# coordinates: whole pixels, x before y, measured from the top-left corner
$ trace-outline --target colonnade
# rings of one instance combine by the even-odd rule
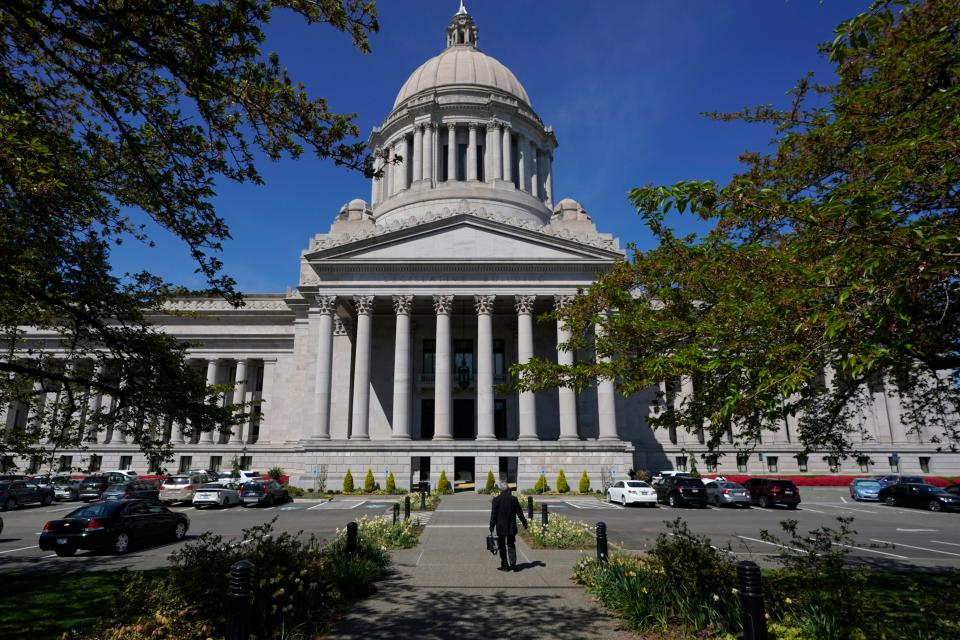
[[[435,315],[434,440],[453,440],[453,385],[454,381],[451,318],[454,306],[454,295],[439,294],[431,296]],[[473,299],[477,321],[476,397],[477,415],[477,440],[495,440],[494,414],[495,410],[493,322],[495,295],[474,295]],[[411,314],[414,297],[410,295],[393,295],[392,300],[395,317],[392,438],[402,440],[411,440],[410,408],[413,390],[411,371]],[[356,323],[352,393],[351,440],[369,440],[370,370],[374,296],[358,295],[352,297]],[[330,440],[330,406],[332,371],[332,336],[338,297],[320,295],[315,299],[319,316],[316,367],[312,373],[316,414],[309,433],[311,439]],[[526,363],[534,354],[533,331],[534,295],[516,295],[513,299],[517,320],[517,350],[519,363]],[[600,379],[598,386],[599,439],[618,440],[613,382]],[[580,440],[575,392],[568,388],[560,388],[558,410],[561,440]],[[524,391],[518,395],[519,440],[540,440],[534,393]],[[557,320],[557,362],[572,364],[574,353],[558,346],[569,340],[570,334],[564,322]],[[568,296],[554,296],[554,308],[563,308],[572,298]]]

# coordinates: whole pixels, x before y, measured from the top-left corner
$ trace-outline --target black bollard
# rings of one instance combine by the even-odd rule
[[[250,615],[253,596],[254,574],[254,565],[247,560],[240,560],[231,566],[228,590],[228,609],[227,624],[225,640],[247,640],[250,634],[251,626]]]
[[[408,495],[404,497],[404,519],[409,521],[410,517],[411,505],[410,496]]]
[[[532,521],[534,517],[534,500],[532,496],[528,496],[527,504],[528,508],[528,519]]]
[[[768,636],[762,589],[761,574],[758,565],[750,561],[742,561],[737,563],[737,575],[739,586],[741,610],[744,640],[767,640]]]
[[[541,535],[545,535],[548,525],[548,505],[545,503],[541,505]]]
[[[351,554],[357,552],[358,534],[358,526],[355,521],[348,523],[346,531],[347,535],[346,542],[347,548],[347,552]]]
[[[421,489],[420,494],[420,511],[425,511],[426,492]]]
[[[399,521],[399,511],[400,511],[398,503],[394,503],[392,511],[393,511],[393,523],[396,527]]]
[[[599,562],[607,562],[608,558],[608,545],[606,525],[604,522],[598,522],[596,526],[596,538],[597,558]]]

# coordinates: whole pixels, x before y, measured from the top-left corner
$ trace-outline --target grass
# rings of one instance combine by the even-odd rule
[[[960,638],[960,601],[955,597],[960,590],[960,571],[938,572],[907,572],[871,571],[868,576],[865,592],[866,605],[865,609],[866,619],[875,621],[875,628],[879,639],[917,639]]]
[[[0,637],[8,640],[21,639],[42,640],[58,638],[63,632],[91,627],[100,617],[110,613],[114,595],[120,587],[120,576],[130,572],[120,571],[93,571],[89,572],[10,574],[5,574],[2,579],[3,596],[0,600]],[[165,570],[155,570],[143,573],[162,574]]]

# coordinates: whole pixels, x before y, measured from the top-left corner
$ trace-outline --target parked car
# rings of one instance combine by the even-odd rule
[[[43,488],[32,482],[26,480],[0,481],[0,510],[5,511],[16,508],[22,505],[37,503],[47,506],[54,501],[54,494],[51,488]]]
[[[238,472],[228,471],[222,471],[217,473],[217,477],[211,483],[219,484],[224,486],[231,485],[235,485],[240,488],[245,482],[258,481],[263,479],[263,474],[257,471],[238,470]]]
[[[187,475],[200,475],[202,483],[207,483],[216,482],[219,478],[219,474],[218,472],[206,469],[190,469],[187,473]]]
[[[126,500],[122,501],[102,501],[76,509],[62,519],[49,521],[45,524],[39,539],[40,550],[55,552],[59,556],[71,556],[79,549],[96,549],[109,550],[119,554],[127,553],[131,545],[166,539],[183,540],[189,527],[189,519],[182,513],[173,512],[161,505],[142,500]]]
[[[923,477],[917,476],[904,476],[897,474],[892,474],[879,477],[877,480],[883,487],[892,484],[897,484],[901,483],[906,484],[927,484]]]
[[[54,496],[56,500],[79,500],[80,479],[67,476],[58,476],[53,479]]]
[[[199,474],[179,474],[171,476],[164,480],[159,489],[160,499],[165,505],[170,505],[176,502],[192,502],[195,492],[204,484]]]
[[[100,500],[103,493],[112,483],[110,479],[105,475],[89,476],[81,481],[79,488],[79,499],[85,502]]]
[[[3,527],[3,520],[1,516],[0,518],[0,535],[2,535]]]
[[[625,507],[631,504],[638,503],[644,506],[655,507],[657,502],[657,498],[656,491],[646,482],[635,480],[616,481],[608,490],[607,494],[609,502],[618,502]]]
[[[951,484],[944,488],[944,491],[953,495],[960,496],[960,484]]]
[[[866,500],[871,501],[875,501],[879,500],[879,492],[883,485],[877,480],[873,478],[858,478],[851,481],[849,487],[849,491],[852,498],[857,501]]]
[[[696,506],[702,508],[707,508],[707,497],[705,485],[700,479],[682,476],[666,476],[655,487],[658,501],[668,504],[672,507],[685,506]]]
[[[796,509],[801,501],[799,491],[792,481],[779,479],[765,478],[751,478],[742,483],[750,494],[751,502],[763,508],[767,508],[777,505],[784,505],[791,509]]]
[[[960,497],[935,486],[924,483],[896,483],[882,488],[879,493],[880,500],[891,506],[900,506],[922,508],[926,508],[932,511],[956,510],[960,509]]]
[[[102,494],[101,499],[106,500],[141,499],[159,501],[159,490],[150,483],[138,480],[134,480],[110,485]]]
[[[137,471],[129,470],[130,469],[122,470],[119,469],[115,470],[109,470],[102,472],[105,475],[117,474],[131,480],[137,479],[138,475]]]
[[[212,483],[208,483],[201,486],[199,490],[195,492],[192,503],[196,509],[200,509],[206,506],[227,507],[242,503],[238,489]]]
[[[719,479],[710,481],[705,483],[705,487],[708,501],[718,507],[723,506],[741,506],[749,508],[751,505],[751,501],[749,493],[745,487],[737,483]]]
[[[247,507],[251,505],[261,505],[270,507],[280,503],[288,502],[292,500],[287,490],[274,480],[258,480],[244,483],[241,490],[240,495],[243,507]]]

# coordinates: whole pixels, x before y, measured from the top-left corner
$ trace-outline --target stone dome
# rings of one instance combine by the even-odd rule
[[[530,106],[530,101],[526,91],[513,73],[499,61],[468,45],[450,46],[440,54],[430,59],[413,72],[401,88],[394,103],[394,109],[417,94],[443,87],[468,86],[492,88],[510,95]]]

